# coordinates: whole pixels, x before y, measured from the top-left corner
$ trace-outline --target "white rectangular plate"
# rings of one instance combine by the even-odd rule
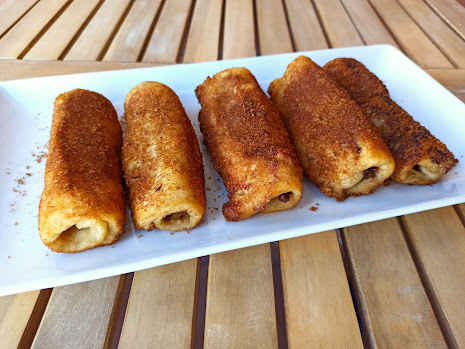
[[[465,105],[456,98],[394,47],[384,45],[295,53],[216,62],[38,78],[0,83],[1,124],[0,139],[0,296],[9,294],[85,281],[139,270],[210,254],[401,215],[458,203],[465,201],[465,170],[462,163],[465,152],[463,133],[465,126]],[[202,140],[197,117],[200,108],[193,91],[208,76],[230,67],[244,66],[251,70],[265,91],[272,80],[282,76],[287,66],[293,59],[302,54],[308,56],[321,65],[337,57],[352,57],[362,62],[385,82],[394,100],[447,145],[460,161],[439,183],[431,186],[407,186],[392,183],[389,187],[381,186],[373,194],[338,202],[321,194],[308,180],[304,178],[303,197],[296,208],[278,213],[259,214],[240,222],[225,222],[220,209],[226,198],[226,193]],[[179,96],[196,130],[204,157],[208,208],[203,222],[190,232],[137,231],[129,220],[120,239],[115,244],[75,254],[60,254],[52,252],[40,241],[37,223],[38,207],[43,185],[45,158],[40,162],[48,141],[54,101],[58,94],[77,88],[84,88],[101,93],[112,101],[120,116],[124,115],[123,104],[125,96],[135,84],[148,80],[160,81],[171,87]],[[309,210],[313,206],[317,207],[317,211]]]

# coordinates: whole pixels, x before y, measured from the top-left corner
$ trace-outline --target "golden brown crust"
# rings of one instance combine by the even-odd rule
[[[404,110],[391,99],[388,91],[380,79],[366,68],[362,63],[350,58],[338,58],[324,65],[324,70],[343,87],[362,108],[376,126],[392,153],[396,162],[396,168],[392,178],[400,183],[413,184],[431,184],[437,182],[439,178],[453,167],[456,161],[453,155],[442,142],[436,138],[424,127],[417,122]]]
[[[246,68],[232,68],[207,78],[204,83],[197,87],[196,94],[202,108],[199,114],[200,127],[218,172],[222,177],[230,199],[223,207],[223,213],[227,221],[238,221],[259,212],[274,212],[295,206],[300,199],[302,187],[302,172],[282,122],[279,116],[251,73]],[[273,198],[290,192],[288,201]]]
[[[272,82],[268,91],[284,122],[305,172],[324,194],[343,200],[350,195],[356,196],[370,193],[390,175],[394,169],[394,163],[391,154],[373,126],[347,93],[328,77],[322,69],[307,57],[300,56],[289,65],[283,77]]]
[[[157,82],[143,82],[134,87],[127,96],[125,102],[125,112],[128,128],[123,144],[123,164],[125,180],[129,189],[133,221],[139,229],[149,229],[154,226],[167,230],[181,230],[193,228],[199,223],[205,211],[206,204],[203,162],[197,138],[194,130],[177,95],[167,86]]]
[[[59,252],[76,252],[114,242],[122,232],[122,228],[126,220],[121,181],[122,177],[120,158],[122,132],[114,109],[110,101],[98,93],[80,89],[76,89],[58,96],[55,103],[45,175],[45,185],[40,204],[39,215],[39,228],[42,241],[53,250]],[[82,228],[79,235],[71,232],[77,224]],[[98,236],[92,236],[94,231]]]

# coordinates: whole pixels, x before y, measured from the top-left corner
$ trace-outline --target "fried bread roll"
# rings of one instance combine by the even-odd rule
[[[395,160],[395,171],[391,177],[399,183],[428,185],[436,182],[453,167],[456,161],[453,155],[442,142],[436,138],[424,127],[417,122],[404,110],[391,99],[388,91],[382,82],[361,63],[352,58],[338,58],[324,65],[324,70],[348,92],[351,96],[361,107],[375,125],[391,151]]]
[[[350,195],[356,196],[370,193],[393,173],[394,161],[388,149],[374,127],[357,105],[344,90],[328,77],[324,71],[309,58],[300,56],[289,65],[283,77],[275,80],[270,84],[268,92],[281,115],[305,172],[324,194],[342,201]]]
[[[122,135],[116,112],[110,101],[98,93],[80,89],[58,95],[55,102],[48,154],[45,172],[45,185],[40,202],[39,215],[39,227],[41,240],[51,249],[57,252],[79,252],[96,246],[110,244],[116,241],[126,220],[123,196],[121,163],[120,158]]]
[[[223,205],[223,215],[227,221],[239,221],[259,212],[272,212],[284,210],[295,206],[300,200],[302,189],[302,172],[281,119],[251,73],[246,68],[232,68],[207,78],[204,83],[197,87],[196,94],[202,108],[199,114],[200,127],[218,172],[222,177],[228,193],[229,201]]]
[[[125,100],[125,114],[128,128],[123,143],[123,167],[125,180],[129,190],[129,199],[132,211],[132,217],[137,229],[151,229],[155,227],[165,230],[175,231],[189,229],[195,227],[204,215],[206,203],[203,162],[197,138],[194,130],[177,95],[166,85],[156,82],[144,82],[137,85],[130,91]]]

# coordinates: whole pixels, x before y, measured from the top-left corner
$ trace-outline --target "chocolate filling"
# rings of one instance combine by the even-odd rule
[[[288,193],[284,193],[279,195],[278,197],[279,201],[284,202],[288,202],[290,199],[290,194],[291,194],[289,191]]]
[[[378,167],[371,167],[365,170],[364,171],[363,179],[362,180],[370,179],[375,177],[378,170]]]

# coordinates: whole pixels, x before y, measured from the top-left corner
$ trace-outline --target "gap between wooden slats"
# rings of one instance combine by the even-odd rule
[[[67,60],[86,61],[99,60],[102,58],[112,39],[125,17],[129,12],[134,0],[106,0],[99,8],[91,20],[83,30],[70,49],[66,49],[67,53],[64,59]]]
[[[417,213],[401,217],[400,221],[402,225],[406,239],[427,292],[446,339],[450,347],[455,348],[465,347],[465,313],[461,310],[465,308],[465,256],[465,228],[460,218],[454,208],[450,206],[434,210]],[[463,216],[462,206],[456,206]]]
[[[51,293],[51,289],[41,290],[2,297],[0,299],[0,335],[2,348],[29,348],[31,344],[38,327],[44,311]]]
[[[339,0],[314,0],[316,10],[317,10],[324,28],[332,47],[336,47],[359,46],[364,44],[350,18],[347,14],[342,4]]]
[[[457,0],[425,0],[426,2],[453,30],[465,40],[465,7],[459,4]]]
[[[105,54],[103,60],[108,61],[133,62],[137,61],[143,49],[149,35],[155,26],[165,2],[161,0],[144,0],[142,1],[136,1],[130,11],[111,43],[108,50]]]
[[[122,295],[122,284],[120,280],[126,276],[117,276],[73,285],[54,288],[36,335],[32,344],[32,348],[90,348],[103,347],[107,341],[106,336],[107,332],[112,330],[113,325],[111,320],[117,318],[111,314],[115,311],[114,304],[119,304],[119,299]]]
[[[465,68],[465,41],[452,30],[429,6],[422,1],[412,0],[398,0],[399,3],[403,8],[430,39],[452,63],[456,67]],[[465,17],[463,19],[465,22]]]
[[[189,18],[193,10],[194,0],[181,0],[177,1],[167,0],[163,7],[162,11],[147,46],[142,59],[143,62],[162,62],[173,63],[177,62],[181,49],[183,36],[185,35],[189,25]]]
[[[447,348],[446,344],[406,243],[403,237],[402,231],[395,218],[381,221],[368,223],[343,229],[341,235],[348,258],[348,264],[363,325],[365,340],[369,347],[400,347],[404,348],[417,347],[424,347]]]
[[[38,59],[57,60],[66,48],[70,42],[91,14],[97,7],[101,3],[100,0],[79,0],[71,3],[71,4],[58,18],[53,24],[28,52],[22,54],[24,59]]]
[[[0,39],[0,58],[17,58],[37,40],[70,4],[72,1],[62,0],[42,0],[36,5],[12,28]]]
[[[39,0],[26,0],[22,1],[12,0],[5,0],[2,2],[0,2],[0,39],[10,29],[30,11],[32,7],[36,5]]]
[[[404,52],[413,60],[422,67],[427,68],[453,68],[453,66],[443,54],[416,24],[395,0],[369,0],[374,9],[387,27],[394,36],[397,42]]]

